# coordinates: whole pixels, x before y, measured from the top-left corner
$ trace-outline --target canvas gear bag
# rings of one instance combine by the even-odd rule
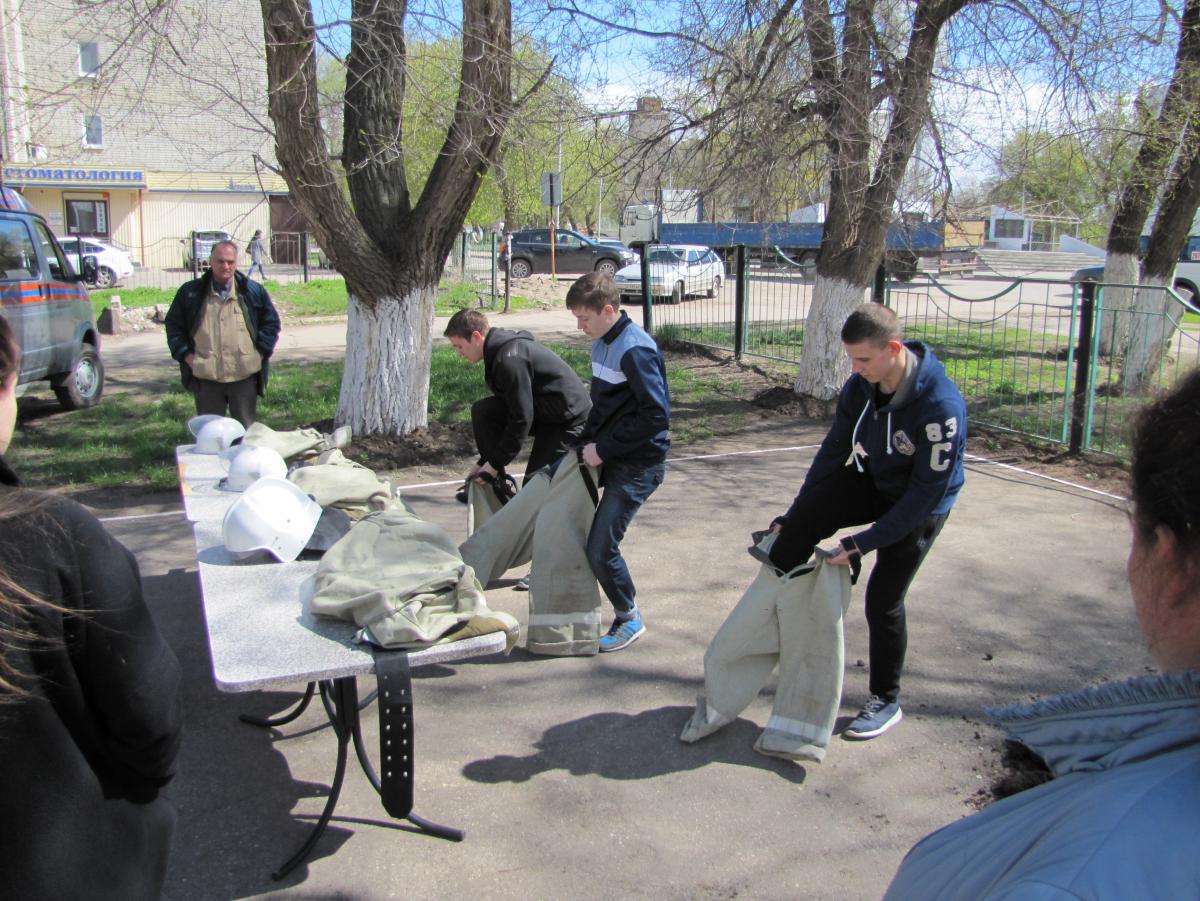
[[[735,720],[757,695],[778,664],[779,680],[771,716],[753,748],[760,753],[789,759],[821,762],[826,752],[841,699],[843,670],[843,620],[850,601],[850,575],[848,567],[827,565],[818,559],[783,575],[765,564],[715,635],[704,655],[705,690],[679,738],[691,744]]]
[[[313,464],[297,466],[290,471],[287,478],[316,500],[323,507],[336,506],[357,519],[370,512],[385,509],[392,501],[392,489],[390,483],[381,479],[370,469],[346,458],[339,449],[324,452],[315,458]]]
[[[531,560],[535,525],[538,514],[549,494],[551,481],[548,471],[542,470],[529,480],[511,501],[485,519],[459,548],[463,561],[473,569],[484,588],[513,568],[523,565]],[[474,506],[476,510],[482,512],[483,504]]]
[[[473,568],[485,586],[512,568],[532,560],[527,648],[532,653],[561,656],[597,654],[600,630],[601,600],[598,586],[586,557],[586,544],[598,499],[596,487],[599,472],[578,460],[574,464],[566,457],[557,467],[540,469],[512,499],[459,547],[464,561]]]
[[[361,627],[358,638],[381,647],[409,649],[501,630],[506,633],[506,651],[510,650],[519,637],[519,624],[510,614],[489,609],[473,570],[464,564],[448,534],[438,526],[422,521],[398,502],[386,509],[369,515],[354,526],[347,535],[326,552],[309,586],[308,599],[313,613],[352,621]]]
[[[531,653],[558,656],[588,656],[597,654],[601,622],[601,597],[597,582],[586,554],[586,544],[599,499],[597,491],[598,470],[584,464],[580,455],[575,466],[566,457],[554,472],[548,497],[537,517],[533,542],[529,597],[529,616],[526,647]]]
[[[268,447],[276,451],[287,461],[313,457],[324,451],[347,446],[351,437],[348,427],[339,428],[332,434],[324,434],[315,429],[308,428],[285,431],[276,431],[259,422],[254,422],[246,431],[241,443],[257,446]]]
[[[493,515],[509,502],[517,493],[516,483],[511,477],[504,473],[498,481],[489,475],[484,475],[481,482],[475,479],[467,479],[461,491],[465,490],[468,509],[468,536],[472,535]]]

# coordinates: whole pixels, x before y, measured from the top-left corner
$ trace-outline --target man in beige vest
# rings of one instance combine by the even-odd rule
[[[180,364],[183,386],[194,393],[197,414],[230,415],[247,427],[255,421],[257,397],[264,393],[268,372],[268,361],[279,337],[280,318],[263,286],[237,271],[238,246],[233,241],[221,241],[213,247],[209,269],[199,278],[183,285],[176,294],[165,319],[169,352]]]

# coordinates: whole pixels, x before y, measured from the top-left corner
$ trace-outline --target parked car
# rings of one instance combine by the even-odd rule
[[[710,248],[696,245],[652,245],[647,249],[652,298],[664,298],[667,303],[680,303],[685,297],[703,294],[710,298],[715,297],[724,280],[725,270],[723,260]],[[625,267],[615,274],[614,280],[623,298],[637,299],[643,295],[641,263]]]
[[[82,274],[78,275],[42,217],[29,211],[24,199],[8,188],[0,191],[0,313],[11,323],[22,353],[17,389],[39,380],[48,380],[62,406],[69,410],[91,406],[99,401],[105,380],[99,338],[88,294],[82,282],[99,278],[95,256],[85,254],[81,262]]]
[[[221,241],[233,240],[233,236],[227,231],[216,229],[209,230],[195,230],[194,235],[195,258],[201,268],[208,267],[213,247]],[[184,245],[184,268],[193,269],[193,243],[191,235],[181,240]]]
[[[579,274],[596,271],[613,276],[621,268],[637,260],[637,255],[628,249],[598,243],[577,232],[565,229],[555,229],[554,268],[556,273]],[[509,252],[508,269],[513,278],[524,278],[536,272],[547,273],[551,271],[551,229],[532,229],[513,233],[510,248],[501,247],[501,253]]]
[[[1200,261],[1185,260],[1181,259],[1174,272],[1172,288],[1190,306],[1200,309]],[[1089,281],[1100,283],[1104,280],[1105,265],[1098,265],[1075,270],[1068,280],[1076,283]]]
[[[82,272],[81,261],[83,256],[95,256],[97,261],[95,286],[105,288],[112,286],[122,279],[130,277],[134,271],[132,260],[128,253],[94,238],[74,236],[59,239],[59,243],[76,273]]]

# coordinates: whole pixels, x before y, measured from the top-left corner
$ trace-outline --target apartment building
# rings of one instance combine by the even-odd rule
[[[274,143],[268,116],[261,13],[257,0],[174,0],[170,3],[146,4],[133,0],[0,0],[0,105],[4,185],[20,190],[58,235],[93,235],[125,249],[143,266],[181,267],[191,230],[224,229],[244,243],[257,228],[271,236],[273,223],[295,219],[284,181],[272,171]]]

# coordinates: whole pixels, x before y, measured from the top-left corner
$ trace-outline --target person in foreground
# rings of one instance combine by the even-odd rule
[[[146,609],[135,559],[83,507],[65,498],[21,488],[3,458],[14,432],[19,354],[7,321],[0,317],[0,831],[3,859],[0,863],[0,897],[33,901],[81,898],[127,901],[160,897],[176,815],[175,805],[162,791],[172,777],[179,747],[182,717],[179,664]]]
[[[598,640],[600,653],[619,651],[640,638],[646,631],[637,603],[635,587],[619,545],[635,514],[665,478],[665,458],[669,448],[670,401],[664,359],[655,341],[620,308],[620,295],[611,278],[596,272],[581,276],[568,291],[565,304],[576,317],[578,328],[592,339],[591,409],[580,440],[584,462],[601,468],[601,481],[604,491],[591,526],[586,549],[590,566],[616,613],[610,630]]]
[[[1200,373],[1193,372],[1176,390],[1140,413],[1132,445],[1132,543],[1126,568],[1136,616],[1150,654],[1162,673],[1099,686],[1033,703],[987,711],[1007,734],[1043,758],[1055,777],[1051,781],[1002,800],[925,838],[909,852],[888,890],[887,899],[1176,899],[1200,897],[1200,859],[1194,843],[1200,828],[1200,469],[1196,465],[1196,449],[1200,444]]]
[[[829,551],[828,563],[846,565],[874,550],[877,558],[866,588],[865,604],[869,635],[869,700],[842,734],[847,739],[870,739],[882,734],[901,720],[900,679],[907,647],[905,593],[946,520],[964,481],[963,460],[966,438],[966,408],[962,397],[929,347],[918,341],[905,341],[896,313],[878,304],[867,302],[854,310],[844,324],[840,335],[853,369],[838,398],[834,422],[817,453],[800,490],[787,513],[771,524],[778,534],[766,561],[785,573],[808,561],[818,543],[846,527],[872,524]]]
[[[180,364],[182,385],[194,394],[197,415],[229,415],[247,428],[256,421],[257,398],[264,394],[268,376],[268,364],[280,335],[280,319],[265,288],[237,271],[238,249],[233,241],[221,241],[212,248],[209,268],[202,276],[179,287],[164,320],[169,353]]]

